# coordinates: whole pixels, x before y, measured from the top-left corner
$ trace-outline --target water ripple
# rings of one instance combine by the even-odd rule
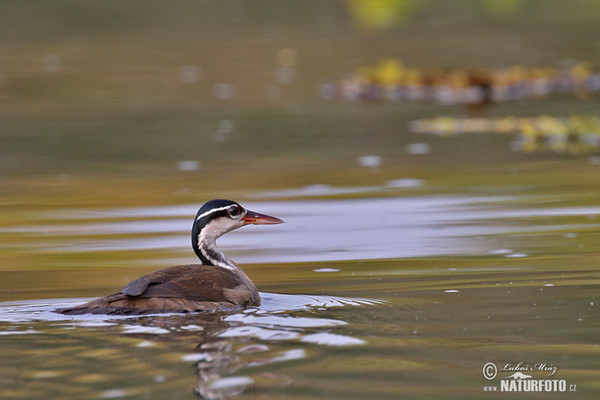
[[[521,208],[509,207],[514,198],[503,196],[471,197],[451,196],[423,196],[406,198],[391,198],[315,200],[248,203],[248,207],[276,215],[284,219],[287,223],[268,228],[250,226],[219,239],[220,246],[240,263],[304,262],[361,259],[421,257],[457,254],[477,254],[494,250],[483,240],[473,240],[474,237],[536,230],[548,232],[570,228],[565,224],[550,225],[540,220],[551,217],[584,216],[593,217],[600,214],[600,207],[537,207]],[[54,212],[37,216],[38,224],[2,227],[0,232],[24,235],[26,240],[9,244],[15,251],[47,253],[140,250],[174,250],[188,255],[190,220],[198,205],[115,209],[111,210],[70,210],[64,213]]]

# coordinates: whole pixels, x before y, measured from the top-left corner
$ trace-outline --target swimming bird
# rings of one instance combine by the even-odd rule
[[[117,293],[78,306],[55,310],[60,313],[72,315],[89,313],[121,315],[159,313],[178,313],[212,311],[231,311],[260,305],[261,298],[253,282],[239,266],[226,256],[216,245],[216,240],[225,233],[249,224],[276,224],[283,223],[282,219],[244,209],[239,203],[229,200],[217,199],[206,202],[198,211],[192,225],[192,247],[202,264],[179,265],[165,268],[141,277],[131,282]]]

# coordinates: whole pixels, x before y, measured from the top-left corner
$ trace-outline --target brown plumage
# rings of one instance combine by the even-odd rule
[[[249,282],[225,269],[198,264],[168,267],[143,276],[133,281],[127,285],[118,293],[94,300],[83,305],[71,308],[58,310],[64,314],[82,314],[86,313],[105,314],[141,314],[157,312],[185,312],[231,310],[260,305],[260,297],[253,284],[249,286]]]
[[[204,205],[197,213],[192,230],[192,242],[196,253],[203,263],[168,267],[143,276],[131,282],[117,293],[75,307],[55,310],[59,313],[73,315],[90,313],[95,314],[111,314],[115,315],[212,311],[231,311],[260,305],[260,296],[253,282],[234,262],[229,259],[216,247],[215,240],[224,233],[248,224],[274,224],[284,222],[277,218],[245,210],[237,203],[226,200],[212,200]]]

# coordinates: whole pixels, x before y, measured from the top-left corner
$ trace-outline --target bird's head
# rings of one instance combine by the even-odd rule
[[[192,229],[192,243],[194,250],[203,262],[205,258],[199,247],[199,243],[202,242],[206,244],[213,245],[217,238],[228,232],[249,224],[279,224],[285,222],[278,218],[248,210],[235,201],[221,199],[217,199],[206,202],[197,212]]]

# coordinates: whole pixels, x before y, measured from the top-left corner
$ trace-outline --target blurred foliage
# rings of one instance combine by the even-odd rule
[[[367,29],[376,29],[374,30],[388,29],[398,25],[402,22],[406,21],[412,8],[417,5],[416,2],[409,0],[349,0],[349,7],[353,18],[359,27]]]
[[[514,143],[514,149],[526,152],[539,151],[549,151],[566,154],[585,154],[597,152],[600,147],[600,119],[596,117],[583,117],[573,116],[566,118],[560,118],[548,116],[541,116],[532,118],[520,118],[510,117],[490,119],[486,118],[447,118],[441,117],[424,120],[416,120],[411,123],[411,131],[415,133],[424,133],[445,136],[472,133],[494,133],[518,135],[518,139]]]
[[[4,204],[79,204],[83,202],[130,204],[192,201],[219,193],[245,194],[250,191],[315,184],[352,185],[410,177],[438,182],[446,189],[458,184],[459,171],[510,168],[524,161],[492,140],[449,143],[430,139],[434,153],[418,157],[403,150],[417,139],[408,132],[409,121],[441,115],[439,104],[388,104],[373,108],[327,100],[327,83],[383,57],[390,57],[383,68],[386,82],[395,80],[399,66],[419,65],[422,70],[501,69],[508,65],[560,65],[561,60],[589,60],[591,66],[600,64],[596,29],[600,20],[597,2],[585,0],[458,1],[382,1],[368,2],[340,0],[309,2],[271,0],[210,2],[185,0],[132,2],[91,0],[23,1],[7,0],[0,3],[0,201]],[[543,115],[595,115],[598,100],[558,97],[525,106],[507,103],[485,110],[487,117]],[[388,13],[385,29],[365,28],[360,18]],[[379,169],[361,167],[356,160],[365,155],[377,155],[383,160]],[[464,113],[463,107],[444,108],[444,114],[457,117]],[[493,145],[493,157],[483,157]]]
[[[334,89],[330,96],[353,101],[418,101],[433,102],[444,105],[465,105],[473,111],[498,103],[527,99],[542,100],[552,94],[573,93],[582,98],[593,95],[600,91],[600,72],[588,62],[569,61],[561,68],[517,65],[494,69],[479,69],[425,70],[406,67],[400,60],[393,58],[385,58],[372,66],[359,68],[356,73],[346,75]]]

